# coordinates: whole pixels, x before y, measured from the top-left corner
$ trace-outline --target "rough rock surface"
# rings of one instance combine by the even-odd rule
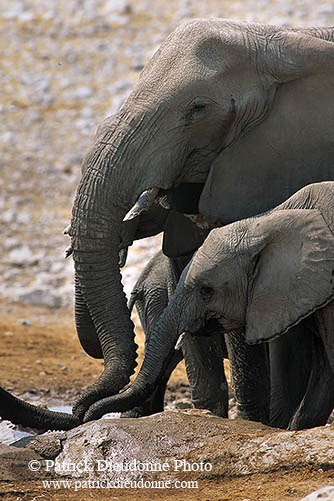
[[[59,455],[62,452],[63,444],[66,439],[66,432],[47,432],[42,435],[38,435],[31,441],[29,443],[27,447],[39,453],[43,458],[48,459],[53,459]]]
[[[77,478],[104,479],[115,481],[119,479],[123,481],[140,479],[149,480],[203,479],[263,474],[308,466],[326,469],[334,469],[334,427],[328,426],[295,432],[274,429],[257,423],[240,420],[230,420],[219,418],[204,410],[189,410],[187,411],[170,411],[139,419],[125,419],[101,420],[85,424],[66,433],[66,439],[62,444],[62,451],[56,458],[55,472],[59,475],[67,475]],[[140,464],[162,465],[168,463],[164,471],[148,471],[151,466],[141,467]],[[43,435],[37,442],[31,444],[35,451],[43,455]],[[81,465],[77,469],[68,465]],[[47,440],[52,439],[52,435],[47,435]]]
[[[302,499],[301,501],[315,501],[319,500],[324,501],[333,501],[334,499],[334,486],[327,486],[312,493]]]

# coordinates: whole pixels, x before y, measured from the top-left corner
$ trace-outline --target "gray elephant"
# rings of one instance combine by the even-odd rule
[[[140,218],[144,209],[153,222],[154,232],[164,231],[164,253],[176,258],[200,246],[196,228],[225,224],[269,210],[308,183],[333,179],[334,151],[334,109],[328,105],[333,96],[334,64],[333,28],[294,29],[213,19],[199,20],[184,23],[170,35],[145,67],[133,91],[116,115],[105,120],[99,128],[94,143],[84,160],[84,170],[72,210],[71,239],[76,277],[76,321],[79,338],[93,345],[92,351],[103,356],[105,367],[99,379],[82,394],[74,409],[75,414],[81,418],[90,405],[101,398],[117,393],[127,384],[136,364],[136,348],[131,321],[121,283],[118,256],[122,243],[123,226],[132,223],[131,218],[137,219],[137,234],[142,235]],[[173,220],[176,212],[192,215],[195,222],[188,234],[181,226],[176,232]],[[191,232],[194,248],[190,249],[187,237]],[[262,360],[262,345],[254,349]]]
[[[243,347],[244,341],[242,336],[226,336],[231,365],[231,372],[237,399],[237,415],[242,418],[259,420],[259,411],[256,404],[261,407],[261,420],[269,424],[269,401],[270,385],[274,396],[272,410],[272,423],[277,426],[286,427],[292,412],[300,402],[308,377],[307,346],[304,353],[299,347],[301,333],[296,328],[290,335],[289,342],[271,343],[270,351],[266,350],[261,362],[265,369],[262,374],[266,379],[258,389],[254,383],[258,378],[258,368],[253,349],[247,350],[248,359],[244,359]],[[137,417],[162,411],[164,407],[164,396],[168,380],[172,372],[183,356],[191,389],[193,405],[197,408],[205,408],[223,417],[228,417],[228,390],[222,358],[228,358],[228,355],[222,329],[217,322],[210,320],[196,333],[196,337],[188,335],[183,336],[181,352],[173,347],[166,358],[165,365],[159,377],[155,388],[149,399],[136,408],[124,413],[125,417]],[[188,263],[192,256],[173,259],[166,256],[160,251],[150,261],[140,276],[131,294],[129,305],[130,311],[136,305],[146,338],[145,347],[150,341],[156,324],[174,292],[183,269]],[[290,378],[290,364],[283,368],[281,362],[276,363],[278,351],[280,357],[283,351],[286,361],[289,353],[293,353],[293,373]],[[242,365],[239,359],[241,350],[243,355]],[[300,389],[296,393],[292,392],[292,388]],[[298,358],[295,354],[298,345]],[[256,394],[260,389],[263,394]],[[294,386],[291,385],[291,378],[294,382]]]
[[[334,303],[334,182],[314,183],[304,188],[273,210],[260,216],[242,220],[212,231],[183,272],[175,292],[157,324],[147,349],[142,367],[134,383],[120,395],[103,399],[92,406],[85,416],[86,420],[98,417],[108,410],[123,410],[131,407],[151,393],[166,355],[182,331],[196,333],[207,318],[216,318],[231,338],[241,333],[249,344],[257,344],[277,338],[289,338],[289,329],[298,324],[303,326],[305,340],[299,342],[312,348],[308,382],[297,409],[290,418],[289,429],[297,429],[324,424],[334,406],[334,339],[333,335]],[[281,362],[284,368],[286,360],[282,357]]]
[[[194,406],[198,408],[205,408],[223,417],[228,417],[228,388],[224,370],[223,358],[227,358],[226,346],[222,337],[222,330],[218,322],[210,322],[203,326],[199,332],[196,340],[189,335],[184,338],[180,349],[172,348],[166,359],[162,373],[150,398],[139,407],[123,414],[127,417],[137,417],[163,411],[164,407],[164,397],[167,383],[172,372],[179,362],[184,358]],[[136,306],[146,338],[144,347],[147,347],[153,334],[155,326],[173,294],[183,269],[188,263],[192,255],[174,259],[166,257],[160,250],[150,261],[140,276],[131,294],[129,305],[130,312],[135,304]]]

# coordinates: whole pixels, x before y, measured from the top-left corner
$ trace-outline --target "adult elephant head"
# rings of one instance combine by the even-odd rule
[[[317,151],[321,150],[318,141],[326,142],[326,163],[330,154],[334,157],[332,133],[333,127],[329,127],[328,93],[332,91],[332,82],[326,83],[334,68],[334,46],[325,39],[332,39],[332,30],[290,30],[274,27],[215,20],[193,20],[182,25],[169,36],[144,69],[132,93],[116,115],[105,120],[98,129],[95,142],[85,159],[83,173],[74,204],[71,226],[72,245],[76,277],[76,322],[80,340],[98,339],[98,348],[91,353],[104,356],[105,369],[98,381],[85,391],[75,407],[76,415],[81,416],[94,401],[117,392],[128,382],[136,364],[136,347],[133,337],[133,329],[121,283],[118,258],[123,219],[132,207],[127,219],[137,217],[143,209],[148,209],[156,198],[167,199],[167,207],[177,209],[184,213],[199,213],[197,220],[208,224],[229,222],[268,209],[307,182],[326,178],[328,174],[327,163],[315,166],[308,149],[317,142]],[[321,85],[326,117],[313,110],[316,120],[313,126],[312,110],[315,95]],[[188,205],[182,203],[183,186],[191,186]],[[291,173],[291,165],[306,160],[307,165]],[[173,252],[182,253],[182,246],[165,245]],[[289,116],[289,132],[279,123]],[[299,105],[302,94],[307,93],[305,107]],[[308,126],[301,131],[301,123],[307,119]],[[266,140],[261,142],[262,132],[266,134]],[[291,154],[299,157],[289,162]]]

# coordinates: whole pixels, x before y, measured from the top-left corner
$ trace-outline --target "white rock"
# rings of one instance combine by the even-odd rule
[[[310,494],[303,498],[302,499],[301,501],[314,501],[318,500],[325,501],[334,501],[334,486],[327,486],[325,487],[320,489]]]
[[[57,308],[61,307],[62,303],[61,298],[52,293],[48,290],[42,289],[36,289],[18,296],[18,301],[28,304],[38,306],[47,306],[53,308]]]
[[[103,11],[106,15],[115,13],[122,14],[127,14],[131,13],[132,9],[131,4],[126,0],[106,0],[104,3]]]
[[[93,92],[91,88],[87,86],[79,86],[81,87],[77,87],[72,93],[71,97],[75,99],[84,99],[89,97],[92,96]]]
[[[22,2],[13,2],[15,3],[10,2],[9,5],[10,5],[10,9],[4,11],[2,15],[5,19],[9,19],[7,20],[18,18],[24,14],[26,9],[24,3]]]
[[[12,132],[8,131],[7,131],[0,135],[0,141],[7,143],[11,142],[12,139],[13,141],[14,135]]]
[[[17,221],[20,225],[21,224],[25,225],[30,223],[31,219],[30,215],[26,212],[19,212],[17,216]]]
[[[9,252],[8,257],[9,261],[12,265],[25,267],[30,265],[37,264],[39,258],[27,245],[23,245],[23,246],[15,248]]]
[[[18,18],[20,22],[31,22],[34,18],[35,17],[33,13],[30,11],[26,11],[19,15]]]

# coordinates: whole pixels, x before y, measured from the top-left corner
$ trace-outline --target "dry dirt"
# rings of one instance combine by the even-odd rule
[[[17,304],[7,304],[3,302],[0,305],[1,312],[0,327],[0,337],[3,341],[0,350],[0,381],[3,386],[19,395],[39,396],[43,400],[53,400],[57,398],[71,402],[82,388],[95,380],[102,368],[102,362],[90,358],[83,353],[75,334],[72,312],[67,310],[52,310]],[[40,481],[22,482],[0,482],[0,499],[11,500],[40,500],[127,499],[169,499],[221,501],[285,500],[298,499],[318,488],[334,483],[334,472],[305,468],[298,470],[231,478],[213,478],[209,481],[201,481],[199,490],[120,490],[114,491],[87,489],[78,492],[68,489],[45,489]],[[180,394],[187,383],[182,363],[173,374],[170,384],[170,389],[167,397],[171,400]],[[137,331],[138,341],[142,344],[143,332]],[[32,325],[25,325],[27,320]]]

